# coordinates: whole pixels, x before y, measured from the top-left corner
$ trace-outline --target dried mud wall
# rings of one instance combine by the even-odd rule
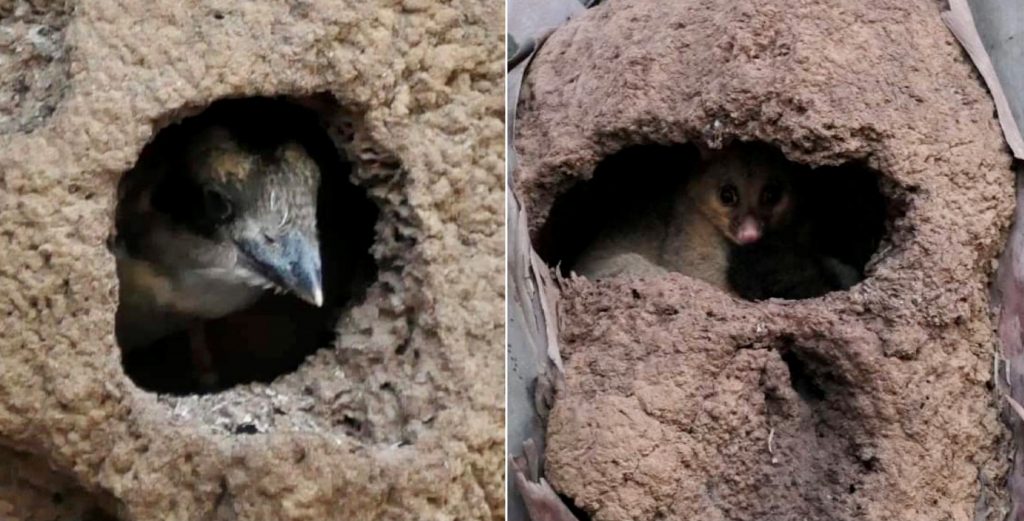
[[[491,519],[503,517],[503,136],[502,5],[493,1],[428,2],[228,1],[190,3],[107,0],[57,2],[15,0],[0,5],[0,519],[311,519]],[[119,179],[160,128],[225,97],[286,95],[298,99],[334,97],[321,114],[340,150],[356,163],[353,178],[381,209],[373,249],[380,275],[365,297],[338,325],[339,339],[272,384],[252,384],[205,396],[165,397],[140,390],[125,376],[113,335],[117,293],[114,259],[105,248]]]
[[[996,345],[986,291],[1013,209],[1013,176],[990,99],[956,42],[941,23],[938,3],[926,0],[812,1],[793,3],[753,0],[719,2],[635,0],[603,3],[555,31],[528,69],[518,114],[516,184],[536,237],[558,195],[590,176],[600,159],[630,144],[758,140],[776,145],[793,161],[816,166],[857,162],[881,173],[883,192],[894,210],[882,246],[868,266],[867,279],[847,291],[801,301],[745,302],[678,274],[650,280],[564,281],[559,311],[561,349],[566,377],[549,420],[547,474],[554,487],[598,520],[672,519],[995,520],[1005,516],[1008,437],[993,388]]]

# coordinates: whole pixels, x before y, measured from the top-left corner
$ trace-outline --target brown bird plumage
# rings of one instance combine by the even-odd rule
[[[176,129],[147,148],[136,167],[123,178],[111,246],[117,258],[120,304],[117,315],[117,338],[123,350],[145,346],[169,334],[189,327],[193,350],[205,350],[200,321],[220,317],[251,305],[267,290],[291,293],[319,307],[323,301],[319,247],[316,223],[316,194],[320,179],[319,169],[300,143],[281,138],[252,144],[238,138],[239,131],[215,124],[191,124]],[[199,366],[210,356],[197,352]]]

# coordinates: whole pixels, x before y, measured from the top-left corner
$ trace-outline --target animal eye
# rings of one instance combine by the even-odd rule
[[[739,197],[737,188],[731,184],[727,184],[720,189],[719,198],[722,203],[727,206],[734,206],[738,201]]]
[[[217,222],[225,222],[230,220],[233,216],[233,209],[231,204],[227,197],[221,192],[213,188],[207,187],[203,189],[203,200],[205,215],[209,218]]]
[[[769,184],[764,187],[761,193],[761,203],[766,206],[775,206],[781,200],[782,192],[781,187],[775,184]]]

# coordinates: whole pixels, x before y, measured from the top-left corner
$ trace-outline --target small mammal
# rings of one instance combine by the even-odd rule
[[[695,170],[666,201],[655,201],[643,211],[621,220],[602,232],[582,253],[573,267],[573,271],[588,278],[597,279],[622,276],[649,277],[675,272],[702,280],[716,287],[748,299],[779,298],[804,298],[851,286],[859,280],[859,273],[835,259],[811,253],[806,245],[809,226],[800,216],[802,168],[787,161],[780,152],[760,144],[736,144],[719,151],[702,150],[701,159]]]
[[[210,124],[179,140],[171,140],[142,158],[121,182],[114,234],[108,242],[117,260],[120,304],[116,316],[116,338],[124,351],[141,348],[175,332],[188,329],[194,365],[202,382],[212,384],[216,379],[205,343],[203,321],[221,317],[252,305],[266,290],[291,293],[316,306],[322,305],[321,261],[316,223],[316,195],[320,179],[319,168],[300,143],[284,140],[261,150],[241,141],[230,128]]]
[[[720,151],[704,152],[695,172],[672,194],[667,209],[658,210],[658,205],[652,205],[650,210],[618,223],[603,233],[581,255],[572,270],[588,278],[605,278],[617,276],[654,276],[670,272],[677,272],[703,280],[719,288],[728,289],[727,272],[730,246],[754,244],[767,234],[776,233],[786,228],[792,220],[795,208],[792,168],[779,153],[760,145],[735,145]]]

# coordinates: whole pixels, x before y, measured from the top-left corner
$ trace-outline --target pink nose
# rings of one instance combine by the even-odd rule
[[[761,236],[761,230],[759,224],[752,218],[746,218],[741,224],[736,236],[737,240],[740,245],[745,245],[753,243],[759,240]]]

